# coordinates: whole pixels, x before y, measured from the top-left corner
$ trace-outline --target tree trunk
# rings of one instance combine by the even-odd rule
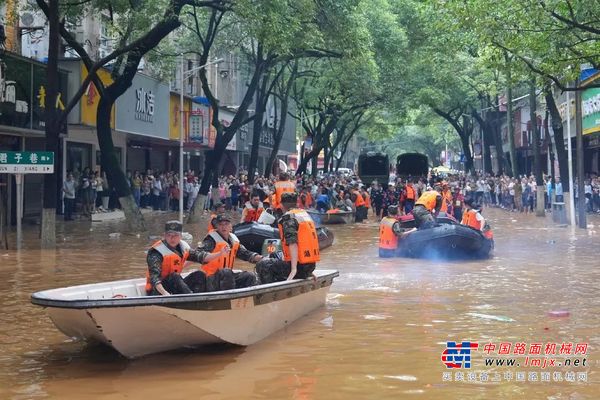
[[[517,160],[514,136],[514,131],[512,109],[512,87],[511,78],[510,63],[507,72],[507,130],[509,145],[509,149],[511,168],[511,176],[515,177],[519,175],[518,174],[519,169]]]
[[[563,122],[556,104],[551,87],[548,84],[545,88],[545,97],[547,106],[551,117],[552,131],[553,131],[555,151],[559,166],[559,171],[563,188],[563,192],[570,192],[568,173],[568,155],[565,146],[565,142],[563,130]]]
[[[98,104],[96,124],[97,126],[97,134],[101,155],[101,166],[107,177],[109,185],[115,189],[120,204],[125,215],[126,225],[130,232],[141,232],[146,230],[144,218],[136,204],[131,192],[126,176],[121,167],[115,151],[112,136],[112,130],[110,125],[112,108],[114,104],[113,98],[107,94],[106,96],[101,96]],[[116,88],[117,83],[116,81],[112,86]]]
[[[470,149],[469,136],[463,133],[464,134],[459,134],[464,155],[465,159],[465,172],[474,174],[474,167],[472,154]]]
[[[324,173],[328,173],[329,172],[329,168],[330,160],[332,153],[331,146],[327,145],[326,145],[324,149],[324,158],[323,171]]]
[[[58,57],[60,41],[60,16],[58,0],[48,0],[48,6],[50,15],[48,19],[49,26],[48,49],[48,58],[46,74],[45,134],[46,138],[45,150],[54,153],[54,174],[44,174],[43,205],[41,219],[40,242],[41,248],[49,249],[56,247],[56,211],[58,200],[58,179],[61,169],[58,161],[60,124],[59,117],[56,107],[56,101],[59,89]]]
[[[530,82],[530,93],[529,97],[530,109],[530,121],[532,132],[532,137],[534,156],[534,172],[536,183],[537,192],[536,195],[537,202],[536,203],[536,216],[541,217],[545,216],[544,200],[544,186],[542,174],[540,147],[540,130],[537,125],[536,102],[535,81]]]
[[[258,156],[260,143],[260,138],[263,128],[263,120],[265,112],[268,95],[267,88],[268,78],[265,74],[256,92],[256,97],[255,104],[256,108],[255,113],[255,117],[253,121],[253,137],[248,172],[248,179],[250,184],[254,184],[254,174],[257,169]],[[266,173],[265,176],[269,176]]]

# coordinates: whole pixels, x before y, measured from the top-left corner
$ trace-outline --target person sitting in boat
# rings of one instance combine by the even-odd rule
[[[396,254],[398,243],[401,238],[415,230],[417,228],[407,229],[401,228],[398,218],[399,209],[397,205],[390,205],[387,209],[387,216],[383,217],[380,223],[379,242],[379,257],[385,258],[394,257]]]
[[[209,232],[202,242],[200,249],[220,256],[213,259],[200,268],[206,276],[206,291],[210,291],[227,290],[237,288],[249,287],[257,284],[257,279],[255,273],[246,271],[238,272],[232,272],[233,264],[236,257],[245,261],[256,263],[261,260],[263,256],[254,252],[249,251],[241,244],[236,236],[232,232],[232,226],[231,219],[224,214],[219,214],[216,218],[216,230]],[[221,253],[223,248],[230,248],[231,250],[226,254]]]
[[[250,197],[250,201],[246,202],[242,212],[240,223],[247,223],[257,221],[264,210],[265,210],[263,204],[260,200],[259,192],[253,192]]]
[[[216,216],[225,212],[225,206],[222,202],[218,202],[214,204],[213,208],[214,210],[209,219],[209,222],[207,228],[207,232],[211,232],[215,230],[216,228]]]
[[[176,220],[166,222],[164,238],[154,244],[149,250],[147,256],[148,269],[147,273],[146,294],[151,295],[163,295],[196,293],[206,291],[206,281],[205,274],[201,271],[194,271],[184,278],[180,275],[187,260],[202,263],[206,263],[218,258],[226,256],[230,250],[228,246],[222,247],[219,252],[214,254],[201,250],[191,250],[189,244],[182,240],[182,224]]]
[[[429,190],[424,192],[418,199],[413,210],[413,214],[416,224],[419,229],[425,229],[434,227],[437,215],[438,215],[442,205],[441,186],[439,185],[435,185],[435,190]]]
[[[321,190],[321,192],[317,198],[316,203],[316,207],[318,211],[323,212],[327,211],[330,207],[329,206],[330,202],[327,188],[323,187]]]
[[[475,204],[473,199],[469,198],[464,201],[465,210],[461,222],[461,224],[469,226],[482,232],[485,237],[493,241],[493,233],[490,226],[482,215],[478,204]]]
[[[283,193],[281,203],[284,214],[280,219],[278,225],[283,251],[283,260],[274,258],[265,258],[256,264],[256,271],[262,284],[294,279],[305,279],[312,276],[320,257],[318,237],[313,220],[306,211],[294,208],[296,205],[297,197],[295,193]]]

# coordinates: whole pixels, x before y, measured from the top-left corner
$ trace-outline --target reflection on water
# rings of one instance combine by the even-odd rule
[[[0,268],[4,283],[0,288],[0,399],[56,398],[61,399],[190,399],[291,398],[295,399],[400,398],[456,399],[523,398],[575,399],[596,398],[600,360],[600,314],[598,252],[600,237],[593,227],[588,231],[552,227],[550,221],[488,209],[485,216],[492,222],[497,243],[493,259],[480,261],[450,262],[377,258],[377,224],[335,226],[336,244],[324,252],[321,267],[340,269],[340,276],[334,283],[326,306],[257,344],[246,348],[228,346],[171,352],[129,361],[105,347],[72,341],[56,330],[42,310],[29,304],[30,293],[52,287],[144,276],[144,252],[152,241],[145,235],[141,237],[123,235],[117,240],[108,235],[121,229],[119,223],[92,226],[82,222],[60,226],[58,251],[35,250],[35,232],[26,232],[28,251],[0,251]],[[588,375],[588,384],[509,381],[465,384],[441,380],[445,368],[439,359],[447,341],[464,339],[485,343],[514,342],[536,343],[589,342],[587,367]],[[483,371],[483,349],[473,355],[473,371]],[[548,311],[570,310],[569,318],[550,318]],[[155,220],[151,235],[156,235],[167,216]],[[198,239],[205,222],[189,230]],[[600,227],[600,219],[590,217],[590,224]]]

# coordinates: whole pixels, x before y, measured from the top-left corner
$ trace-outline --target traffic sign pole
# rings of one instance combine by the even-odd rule
[[[24,174],[47,174],[54,173],[54,153],[43,151],[38,152],[22,151],[0,151],[0,173],[14,174],[16,186],[16,200],[17,240],[16,247],[19,251],[22,246],[22,227],[23,209],[24,187]]]
[[[23,205],[23,174],[15,174],[16,190],[17,191],[16,196],[16,210],[17,214],[16,218],[17,224],[17,236],[16,249],[20,250],[22,246],[22,227]]]

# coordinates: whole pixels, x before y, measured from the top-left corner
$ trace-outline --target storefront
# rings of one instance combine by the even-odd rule
[[[46,90],[46,65],[14,54],[3,52],[0,56],[0,150],[17,151],[22,150],[33,151],[45,149],[45,109],[47,101]],[[25,176],[24,193],[24,217],[37,217],[40,213],[42,205],[41,200],[43,196],[43,175],[29,174]],[[14,180],[11,175],[0,174],[0,199],[6,207],[11,221],[15,223],[15,187]],[[67,90],[68,75],[67,71],[59,70],[59,94],[56,100],[56,106],[60,109],[64,109],[65,97]],[[61,156],[57,155],[57,164],[61,163]]]
[[[64,160],[62,171],[64,176],[68,171],[77,176],[86,171],[101,171],[101,164],[100,149],[98,143],[96,125],[96,113],[100,97],[95,85],[91,82],[86,88],[77,106],[71,112],[68,118],[69,134],[64,140]],[[77,92],[87,76],[87,70],[81,62],[76,60],[66,60],[61,63],[61,67],[68,71],[70,77],[68,91],[70,98]],[[114,106],[111,118],[112,137],[116,152],[122,166],[125,165],[126,155],[126,135],[115,131],[115,111]],[[98,75],[105,86],[113,82],[109,72],[105,70],[98,70]]]
[[[582,96],[582,124],[584,143],[584,172],[598,175],[600,172],[600,88],[593,88],[583,91]],[[587,82],[595,81],[600,78],[600,74],[596,74],[590,78]]]
[[[138,74],[134,77],[131,87],[121,96],[116,100],[115,125],[117,132],[126,134],[126,169],[133,171],[146,171],[150,169],[156,171],[178,170],[177,154],[178,150],[178,142],[170,139],[169,111],[170,107],[170,93],[168,85],[145,75]]]

